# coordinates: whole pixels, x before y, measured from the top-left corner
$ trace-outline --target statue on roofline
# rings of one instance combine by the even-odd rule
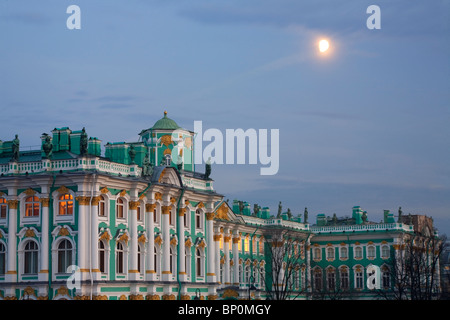
[[[16,133],[15,138],[12,142],[12,151],[13,155],[12,156],[11,161],[17,162],[19,161],[19,157],[20,139],[19,141],[18,136]]]

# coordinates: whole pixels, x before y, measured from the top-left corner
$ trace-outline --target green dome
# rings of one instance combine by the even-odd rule
[[[167,117],[167,111],[164,112],[164,117],[156,122],[152,128],[153,130],[158,129],[175,130],[181,128],[175,121]]]

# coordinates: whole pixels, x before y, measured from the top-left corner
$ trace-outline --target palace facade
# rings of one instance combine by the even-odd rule
[[[247,202],[236,200],[230,203],[214,190],[208,164],[205,173],[196,172],[194,166],[194,132],[181,128],[165,114],[152,127],[141,131],[139,141],[107,143],[101,151],[102,140],[88,136],[85,129],[74,131],[66,127],[57,128],[41,137],[42,144],[40,150],[20,151],[20,138],[0,142],[0,299],[168,299],[267,299],[274,288],[289,288],[289,298],[307,299],[321,294],[325,298],[337,293],[359,298],[373,297],[374,293],[368,287],[368,268],[373,265],[381,269],[380,281],[383,288],[393,287],[390,261],[398,256],[406,236],[414,234],[419,230],[433,235],[433,228],[423,216],[397,216],[385,210],[383,222],[368,222],[367,213],[357,206],[352,209],[350,218],[327,217],[320,213],[313,225],[308,220],[308,212],[295,217],[288,211],[273,215],[267,207],[251,206]],[[288,282],[275,276],[274,239],[286,237],[293,239],[294,253],[283,258],[283,274],[290,273]],[[292,255],[297,258],[291,266],[287,261]]]

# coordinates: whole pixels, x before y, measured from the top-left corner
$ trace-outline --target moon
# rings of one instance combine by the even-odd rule
[[[326,40],[324,39],[319,42],[319,48],[320,52],[324,52],[328,50],[329,48],[329,42]]]

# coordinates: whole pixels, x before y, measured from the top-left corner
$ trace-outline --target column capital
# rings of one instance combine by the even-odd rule
[[[213,220],[214,216],[215,216],[214,212],[206,212],[206,220]]]
[[[147,212],[153,212],[156,207],[156,203],[151,204],[149,203],[148,202],[145,206],[146,213]]]
[[[18,207],[18,205],[19,201],[14,199],[15,200],[7,200],[7,202],[9,209],[17,209]]]
[[[185,206],[184,208],[179,208],[178,211],[178,216],[184,216],[186,211],[186,210]]]

